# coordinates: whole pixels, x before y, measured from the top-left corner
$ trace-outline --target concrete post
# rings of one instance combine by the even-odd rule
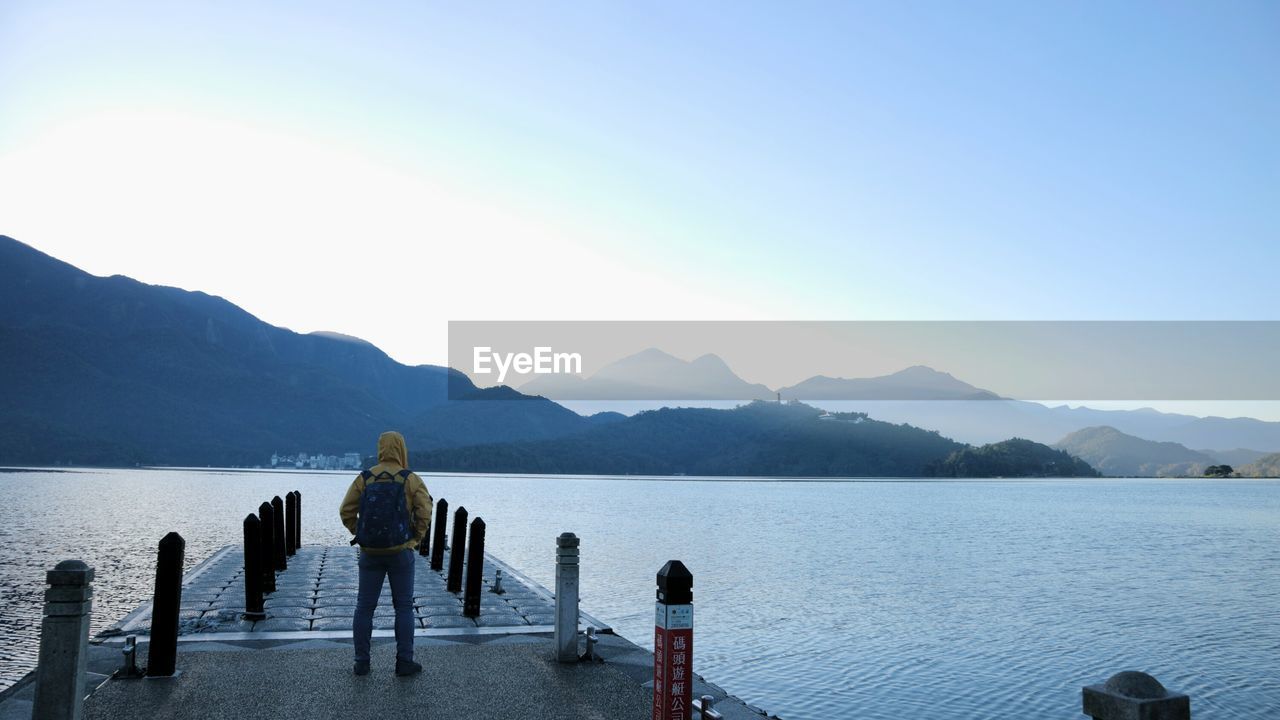
[[[296,498],[294,493],[291,491],[285,495],[285,537],[286,539],[285,548],[287,556],[293,556],[296,551]]]
[[[274,512],[271,504],[264,502],[259,506],[258,516],[260,521],[261,539],[260,567],[262,576],[262,584],[264,593],[270,593],[276,591],[274,559]]]
[[[579,611],[579,538],[571,532],[564,532],[557,539],[556,570],[554,643],[556,648],[557,658],[560,662],[577,662],[579,658],[577,634]]]
[[[181,584],[185,551],[185,541],[177,532],[169,532],[159,543],[150,633],[147,676],[152,677],[165,677],[174,675],[176,667],[176,650],[179,627],[179,608],[181,601]]]
[[[1082,712],[1097,720],[1190,720],[1190,701],[1187,695],[1169,691],[1152,676],[1136,671],[1124,671],[1114,675],[1103,684],[1082,687]]]
[[[81,717],[83,702],[83,685],[86,669],[94,570],[80,560],[64,560],[46,574],[47,589],[39,650],[37,684],[32,715],[33,720],[77,720]]]
[[[274,496],[271,502],[273,517],[273,551],[272,555],[275,571],[287,571],[287,548],[285,535],[284,502],[279,496]]]
[[[433,521],[434,527],[433,545],[430,565],[432,570],[439,571],[443,569],[443,555],[445,548],[445,541],[449,503],[442,497],[437,503]]]
[[[250,513],[243,522],[244,562],[245,597],[245,619],[252,620],[264,619],[263,592],[262,555],[261,541],[262,537],[260,521],[256,515]]]
[[[482,579],[486,525],[482,518],[477,517],[471,524],[468,545],[468,557],[466,569],[466,576],[463,613],[465,617],[475,618],[480,616],[480,601],[482,589]]]
[[[429,557],[430,553],[432,530],[432,525],[430,520],[428,523],[428,527],[418,547],[419,554],[423,557]]]
[[[460,506],[455,512],[451,548],[450,561],[446,588],[448,592],[457,593],[462,591],[462,574],[465,557],[466,533],[468,513],[464,506]]]

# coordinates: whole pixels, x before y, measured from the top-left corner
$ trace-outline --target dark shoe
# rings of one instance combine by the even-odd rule
[[[370,664],[367,662],[361,662],[357,661],[354,665],[353,671],[355,675],[360,676],[367,675],[370,671]]]
[[[421,664],[411,660],[408,661],[397,658],[395,669],[396,676],[411,676],[420,673],[423,669]]]

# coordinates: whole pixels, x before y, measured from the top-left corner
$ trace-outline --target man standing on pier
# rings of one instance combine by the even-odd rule
[[[353,622],[355,675],[366,675],[369,671],[373,614],[385,579],[389,579],[395,615],[395,633],[397,648],[395,674],[402,676],[415,675],[423,668],[414,659],[414,633],[413,592],[416,549],[427,532],[430,523],[433,501],[423,481],[407,468],[408,453],[403,436],[397,432],[383,432],[378,441],[378,464],[358,475],[346,493],[340,509],[341,521],[356,538],[351,542],[360,544],[358,596]]]

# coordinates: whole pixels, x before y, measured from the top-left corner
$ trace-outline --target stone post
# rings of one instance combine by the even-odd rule
[[[280,496],[274,496],[271,502],[273,517],[273,556],[274,570],[283,571],[287,570],[287,548],[285,534],[284,503]]]
[[[291,491],[285,495],[285,548],[287,556],[293,556],[296,551],[296,499],[294,493]]]
[[[174,675],[176,667],[176,650],[179,627],[179,608],[181,601],[181,584],[185,551],[185,541],[177,532],[170,532],[159,542],[151,623],[147,675],[151,677],[165,677]]]
[[[258,517],[251,513],[243,521],[245,601],[245,620],[259,620],[265,618],[263,602],[262,541],[261,523]]]
[[[428,522],[428,527],[419,545],[418,552],[423,557],[429,557],[430,553],[432,529],[431,521]]]
[[[47,572],[44,615],[42,623],[34,704],[31,717],[35,720],[79,720],[82,712],[92,597],[94,570],[80,560],[64,560]]]
[[[437,503],[433,521],[434,529],[433,546],[430,565],[432,570],[439,571],[443,569],[443,555],[445,548],[445,540],[447,528],[448,501],[442,498]]]
[[[1169,691],[1152,676],[1136,671],[1124,671],[1114,675],[1103,684],[1082,687],[1082,712],[1097,720],[1190,720],[1190,701],[1187,695]]]
[[[471,524],[468,545],[468,557],[466,569],[466,576],[463,613],[465,617],[475,618],[480,616],[480,601],[482,589],[482,577],[484,557],[484,548],[486,525],[482,518],[477,517]]]
[[[555,585],[555,611],[554,644],[556,648],[557,658],[560,662],[577,662],[579,658],[577,634],[579,611],[579,538],[571,532],[564,532],[557,539]]]
[[[260,520],[261,540],[260,566],[264,593],[270,593],[276,591],[275,576],[274,551],[274,512],[271,503],[263,502],[259,507],[258,515]]]
[[[294,547],[299,549],[302,545],[301,535],[302,521],[302,507],[301,502],[302,492],[294,490],[295,502]]]
[[[454,520],[450,558],[446,588],[448,592],[457,593],[462,591],[462,573],[465,557],[466,531],[468,514],[466,508],[460,505],[454,516]]]

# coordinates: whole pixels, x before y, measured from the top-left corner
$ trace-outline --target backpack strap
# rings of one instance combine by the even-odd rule
[[[384,470],[380,472],[375,476],[371,471],[366,469],[361,472],[361,477],[364,481],[365,487],[372,480],[396,480],[398,477],[401,482],[406,482],[412,471],[407,469],[403,469],[394,475]]]

